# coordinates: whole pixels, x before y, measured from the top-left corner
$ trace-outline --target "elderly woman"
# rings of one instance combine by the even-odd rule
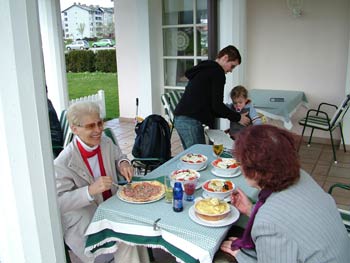
[[[222,243],[221,250],[235,257],[238,262],[302,262],[313,263],[332,262],[343,263],[350,262],[350,241],[334,201],[305,171],[300,170],[300,166],[294,140],[290,133],[273,126],[265,125],[248,127],[241,133],[235,144],[236,157],[241,162],[241,166],[245,179],[249,185],[260,190],[259,199],[254,207],[247,197],[240,189],[231,196],[231,203],[238,208],[241,213],[249,216],[249,220],[241,238],[232,237]]]
[[[133,169],[128,159],[121,151],[118,145],[113,144],[110,138],[103,135],[103,122],[100,118],[99,106],[91,102],[79,102],[70,106],[67,112],[67,116],[70,127],[75,136],[73,140],[60,154],[54,161],[56,176],[56,181],[58,196],[58,201],[62,217],[62,222],[65,242],[71,249],[84,263],[89,262],[94,262],[94,258],[90,258],[84,255],[85,239],[84,234],[91,220],[98,205],[102,202],[110,197],[116,192],[116,187],[112,184],[117,182],[117,171],[129,181],[131,180],[133,173]],[[142,247],[134,247],[121,243],[119,243],[117,252],[114,256],[116,262],[149,262],[146,248]]]

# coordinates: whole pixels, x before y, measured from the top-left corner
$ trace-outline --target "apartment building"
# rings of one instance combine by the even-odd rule
[[[97,37],[114,37],[114,8],[105,8],[103,7],[90,5],[88,6],[84,4],[74,3],[74,4],[61,12],[62,25],[64,38],[73,40],[77,39]]]

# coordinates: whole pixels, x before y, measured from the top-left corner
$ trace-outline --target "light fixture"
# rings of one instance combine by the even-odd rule
[[[294,17],[300,17],[302,14],[303,0],[286,0],[287,2],[287,8],[291,10]]]

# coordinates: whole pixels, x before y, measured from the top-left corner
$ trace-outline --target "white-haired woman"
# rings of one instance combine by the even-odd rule
[[[79,102],[70,106],[67,111],[67,118],[71,129],[75,136],[73,140],[60,154],[55,160],[56,183],[58,196],[58,201],[61,213],[65,242],[76,255],[84,262],[94,262],[94,258],[89,258],[84,254],[85,240],[84,234],[99,204],[110,197],[116,192],[116,188],[112,183],[117,181],[117,171],[129,181],[131,180],[133,173],[133,169],[125,154],[123,154],[119,146],[114,144],[111,139],[103,135],[103,121],[100,117],[100,111],[98,105],[92,102]],[[120,243],[117,251],[114,257],[117,262],[149,262],[147,249],[143,247],[135,247]]]

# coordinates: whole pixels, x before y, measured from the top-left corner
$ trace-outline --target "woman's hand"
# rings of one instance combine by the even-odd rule
[[[107,190],[110,190],[112,185],[112,183],[113,181],[111,176],[100,176],[93,184],[89,185],[88,190],[88,191],[91,197],[92,196],[102,193]]]
[[[220,248],[222,251],[231,255],[234,257],[236,257],[236,256],[239,251],[240,250],[235,250],[234,252],[231,248],[231,245],[233,241],[237,239],[237,237],[229,237],[229,240],[224,241],[221,245]]]
[[[119,166],[119,170],[121,174],[127,181],[127,182],[131,182],[132,178],[134,174],[134,169],[132,165],[130,165],[130,163],[126,161],[122,161]]]
[[[241,189],[237,188],[237,191],[233,191],[231,195],[231,204],[235,206],[240,212],[240,213],[250,216],[252,209],[252,204],[247,196]]]

